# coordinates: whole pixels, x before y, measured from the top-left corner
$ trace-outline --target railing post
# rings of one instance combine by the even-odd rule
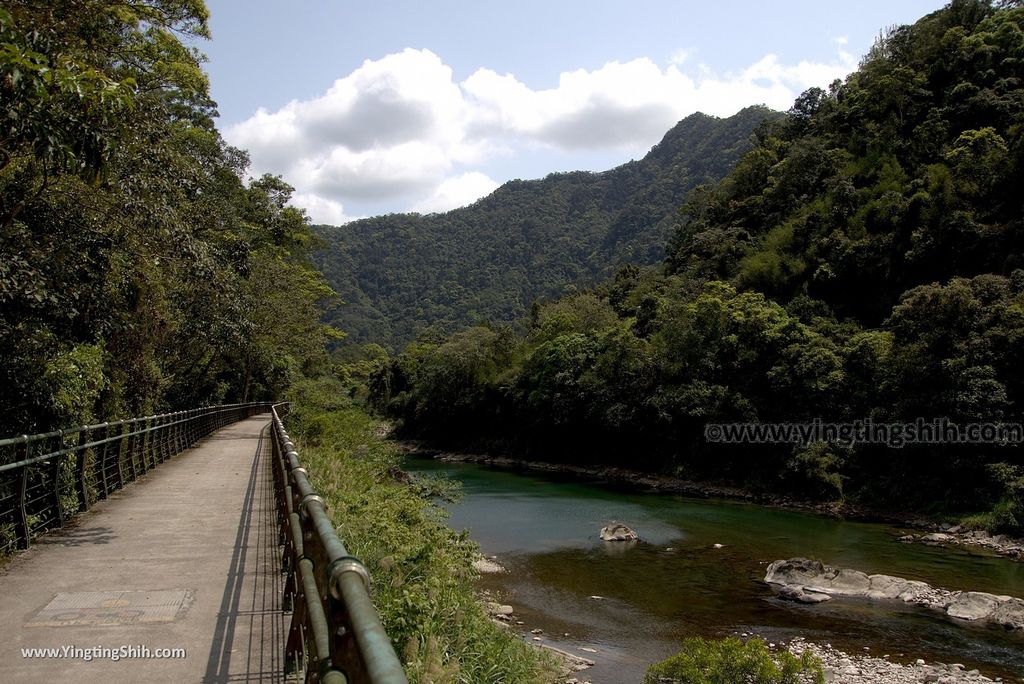
[[[109,423],[103,423],[102,441],[104,441],[97,456],[100,488],[99,493],[99,498],[106,499],[109,495],[110,491],[108,481],[108,456],[110,452],[110,443],[105,441],[111,437],[111,432]]]
[[[138,469],[135,452],[137,448],[138,435],[135,434],[135,421],[126,421],[123,428],[129,433],[126,442],[127,452],[127,456],[130,474],[130,481],[134,482],[138,477]]]
[[[92,431],[83,429],[79,431],[77,443],[78,448],[76,452],[76,476],[79,501],[78,511],[81,512],[87,511],[90,505],[87,472],[87,450],[82,446],[89,442],[88,438]]]
[[[167,460],[173,455],[171,449],[171,429],[169,426],[171,422],[171,414],[163,414],[160,421],[160,435],[161,455],[160,461],[161,463]]]
[[[161,432],[160,427],[162,424],[162,417],[158,415],[150,419],[150,450],[151,468],[155,468],[162,460],[160,456],[160,449],[161,445],[160,438]]]
[[[138,419],[133,431],[139,432],[137,443],[139,467],[142,475],[146,474],[149,469],[147,453],[152,433],[148,432],[150,419]]]
[[[64,517],[63,508],[61,504],[61,478],[62,462],[63,456],[59,455],[53,457],[50,470],[52,488],[50,493],[51,495],[51,504],[53,507],[53,520],[57,520],[57,526],[62,527],[64,523]],[[64,433],[63,429],[55,439],[57,447],[53,452],[61,451],[64,447]]]
[[[183,433],[183,426],[180,422],[182,419],[182,414],[181,410],[176,412],[172,413],[172,451],[175,456],[183,450],[183,441],[182,437]]]
[[[291,673],[300,671],[304,664],[305,646],[304,629],[303,629],[306,617],[306,606],[300,590],[295,595],[287,640],[285,647],[285,673]]]
[[[154,468],[158,465],[163,462],[163,415],[156,415],[152,420],[151,431],[152,441],[152,465]]]
[[[126,451],[130,459],[130,438],[124,436],[127,429],[127,422],[121,421],[118,425],[118,431],[116,443],[117,447],[116,451],[117,465],[117,485],[115,490],[121,490],[125,485],[125,465],[124,463]]]
[[[156,466],[155,453],[155,440],[154,442],[155,433],[153,429],[156,419],[154,418],[148,418],[143,421],[144,438],[143,447],[143,454],[144,470],[147,472]]]
[[[17,542],[19,547],[23,549],[29,548],[31,531],[30,531],[26,505],[28,482],[28,464],[20,467],[20,476],[18,480],[18,498],[15,522]],[[22,443],[17,451],[17,461],[27,460],[28,453],[27,441]]]
[[[50,494],[51,503],[54,513],[53,518],[57,523],[58,528],[64,525],[64,519],[63,508],[61,504],[61,497],[60,486],[62,463],[62,457],[58,456],[54,457],[50,465],[50,475],[52,488]]]

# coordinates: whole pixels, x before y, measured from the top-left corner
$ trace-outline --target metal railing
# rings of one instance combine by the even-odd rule
[[[285,609],[291,609],[292,615],[286,647],[286,669],[292,671],[305,670],[305,681],[329,684],[408,684],[402,668],[370,597],[368,571],[358,559],[348,554],[326,512],[326,502],[312,489],[306,469],[302,467],[295,446],[284,429],[282,416],[287,414],[289,404],[278,404],[272,408],[272,465],[281,542],[284,546],[283,569],[286,574],[284,594]]]
[[[266,401],[194,409],[0,440],[0,555],[28,547],[34,537],[45,531],[61,527],[73,516],[132,482],[167,459],[190,447],[203,437],[223,426],[269,409],[272,405]]]

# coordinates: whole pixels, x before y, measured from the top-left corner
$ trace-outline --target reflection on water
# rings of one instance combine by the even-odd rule
[[[986,626],[956,623],[936,612],[895,602],[837,600],[811,607],[778,600],[761,580],[770,561],[797,556],[816,558],[830,564],[925,581],[939,587],[1024,596],[1024,565],[987,554],[898,543],[899,531],[888,526],[839,521],[806,514],[739,503],[624,492],[598,485],[491,469],[478,465],[410,459],[406,468],[414,472],[444,473],[463,483],[464,499],[449,507],[453,528],[466,528],[487,554],[496,555],[511,573],[484,577],[485,586],[505,596],[529,627],[543,627],[551,642],[575,653],[580,645],[599,649],[599,654],[581,653],[599,662],[586,676],[596,683],[640,681],[647,664],[676,652],[680,639],[695,634],[714,635],[753,630],[774,640],[799,635],[857,652],[867,645],[875,655],[888,654],[901,662],[915,658],[965,663],[1006,679],[1024,670],[1024,637]],[[640,534],[641,543],[604,543],[598,539],[599,528],[613,520],[623,522]]]

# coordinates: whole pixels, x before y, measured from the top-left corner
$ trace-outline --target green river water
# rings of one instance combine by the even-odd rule
[[[452,528],[469,530],[470,537],[511,572],[483,577],[483,586],[514,608],[525,629],[541,628],[546,643],[597,661],[580,679],[617,684],[641,681],[646,665],[675,653],[682,638],[692,635],[716,636],[753,631],[773,642],[800,636],[854,653],[866,652],[905,663],[917,659],[964,664],[1011,682],[1024,672],[1024,635],[986,626],[956,622],[935,611],[894,602],[838,599],[810,607],[779,600],[762,581],[768,562],[796,556],[815,558],[832,565],[926,581],[934,586],[1024,597],[1024,564],[983,552],[899,543],[900,529],[883,525],[841,521],[804,513],[725,501],[631,492],[597,482],[582,482],[551,475],[499,470],[480,465],[408,458],[407,471],[447,475],[463,484],[461,502],[447,505]],[[634,528],[644,542],[631,545],[600,542],[598,529],[613,519]]]

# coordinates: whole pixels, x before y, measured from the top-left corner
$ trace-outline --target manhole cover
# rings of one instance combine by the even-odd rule
[[[25,626],[117,625],[162,622],[169,622],[178,618],[187,609],[191,592],[187,590],[174,589],[153,591],[107,591],[68,593],[59,593],[34,617]]]

